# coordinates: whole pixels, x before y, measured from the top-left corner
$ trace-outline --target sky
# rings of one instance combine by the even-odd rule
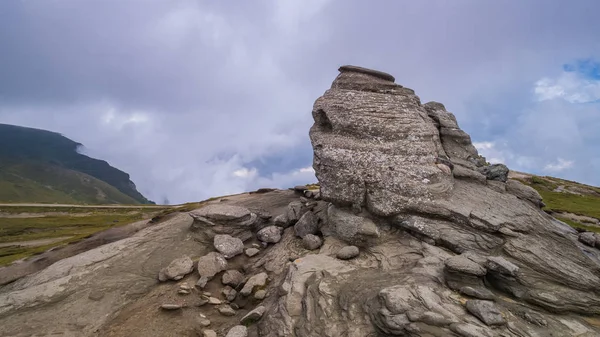
[[[82,151],[129,173],[141,193],[157,202],[183,203],[265,187],[290,187],[297,184],[315,182],[308,131],[313,122],[311,112],[314,101],[330,86],[342,64],[358,65],[391,73],[399,84],[414,89],[422,102],[439,101],[455,114],[462,129],[470,134],[478,150],[492,162],[504,162],[513,170],[560,177],[600,186],[600,19],[600,1],[520,0],[492,1],[470,0],[390,1],[330,0],[214,1],[190,0],[0,0],[0,122],[56,131],[86,146]]]

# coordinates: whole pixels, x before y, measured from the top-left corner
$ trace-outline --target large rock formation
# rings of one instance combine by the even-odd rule
[[[595,235],[579,233],[540,210],[543,204],[538,192],[508,178],[505,165],[490,166],[479,156],[468,135],[457,126],[456,118],[439,103],[422,104],[413,91],[396,84],[390,74],[345,65],[331,87],[314,105],[315,124],[310,132],[314,150],[314,167],[322,189],[317,194],[304,187],[286,191],[268,190],[211,201],[199,209],[148,228],[128,238],[56,263],[47,269],[0,288],[0,336],[58,335],[77,336],[285,336],[318,337],[410,336],[515,337],[568,336],[600,336],[600,240]],[[224,250],[217,242],[224,238],[237,241],[235,253],[227,260],[214,250]],[[175,259],[187,256],[184,270],[158,283],[157,276],[170,274]],[[197,261],[197,273],[190,273],[188,260]]]

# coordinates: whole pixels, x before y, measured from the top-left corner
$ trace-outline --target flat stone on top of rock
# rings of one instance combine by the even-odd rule
[[[256,235],[257,235],[258,240],[269,243],[278,243],[281,239],[281,232],[283,228],[275,226],[268,226],[258,231]]]
[[[246,327],[242,325],[238,325],[233,327],[232,327],[227,334],[226,337],[247,337],[248,335],[248,331]]]
[[[395,82],[395,77],[390,74],[381,71],[350,65],[345,65],[338,68],[339,72],[355,72],[373,76],[387,81],[394,82]]]
[[[245,284],[243,288],[240,292],[243,296],[247,296],[251,294],[254,290],[255,288],[259,287],[264,287],[266,284],[268,279],[268,275],[264,272],[258,274],[251,277]]]
[[[226,234],[217,234],[214,238],[214,246],[216,250],[223,254],[226,259],[228,259],[243,253],[244,245],[242,240],[231,236]]]
[[[159,281],[174,280],[180,280],[186,275],[193,271],[193,262],[189,256],[183,256],[183,257],[173,260],[167,267],[162,269],[159,273]]]
[[[219,221],[219,220],[224,221],[237,220],[243,218],[250,217],[251,211],[244,207],[236,206],[232,205],[216,204],[211,204],[203,207],[199,209],[191,211],[190,214],[193,217],[198,216],[208,218],[212,220]]]
[[[490,301],[482,300],[468,300],[466,303],[466,307],[469,312],[478,318],[488,326],[501,325],[507,324],[501,313],[496,306],[494,302]]]
[[[263,306],[258,306],[243,317],[240,322],[241,324],[246,325],[257,321],[261,319],[267,309]]]
[[[482,167],[477,170],[486,176],[487,180],[494,180],[503,182],[507,182],[509,170],[506,165],[502,164],[493,164],[491,165]]]
[[[338,251],[336,255],[337,258],[343,260],[348,260],[354,258],[358,256],[360,252],[358,247],[354,246],[345,246]]]
[[[197,265],[198,272],[201,277],[205,277],[208,281],[218,273],[222,271],[227,269],[228,262],[223,255],[219,253],[215,252],[211,252],[204,256],[199,259]]]

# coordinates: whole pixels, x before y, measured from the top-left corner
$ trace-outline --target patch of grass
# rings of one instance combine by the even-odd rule
[[[537,189],[546,205],[545,210],[556,212],[567,212],[596,218],[600,220],[600,198],[598,197],[583,195],[578,195],[565,192],[554,192],[541,189]]]
[[[561,217],[556,217],[557,219],[570,225],[571,227],[584,229],[588,231],[599,233],[600,233],[600,227],[596,226],[588,226],[583,224],[576,221],[575,221]]]

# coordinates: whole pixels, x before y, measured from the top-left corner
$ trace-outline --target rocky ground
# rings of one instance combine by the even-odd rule
[[[600,240],[592,233],[583,238],[577,231],[542,211],[543,200],[534,189],[508,177],[509,170],[503,165],[488,165],[472,146],[469,136],[460,129],[453,115],[437,102],[422,104],[412,90],[397,85],[389,74],[356,67],[344,67],[330,89],[316,102],[313,112],[315,123],[310,133],[315,155],[314,166],[321,189],[299,186],[293,190],[265,190],[217,199],[196,210],[174,215],[127,237],[55,263],[40,271],[0,287],[0,336],[258,336],[460,336],[464,337],[497,336],[600,336]]]

